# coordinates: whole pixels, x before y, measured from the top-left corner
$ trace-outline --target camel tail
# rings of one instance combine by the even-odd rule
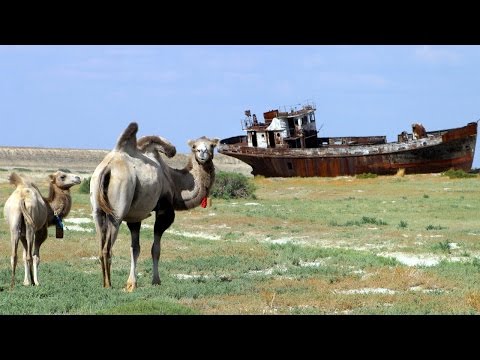
[[[109,167],[105,167],[99,175],[99,179],[97,195],[97,200],[98,204],[102,211],[111,216],[116,217],[113,209],[109,201],[107,193],[110,180],[111,171],[110,171]]]
[[[18,173],[12,172],[9,177],[9,180],[10,184],[17,186],[23,184],[25,184],[24,183],[23,179],[17,174]]]
[[[126,149],[135,149],[137,145],[136,132],[137,134],[138,128],[138,124],[135,122],[131,122],[121,135],[117,141],[115,149],[118,150],[123,151],[121,150],[126,151]]]
[[[34,225],[34,221],[31,215],[26,207],[24,198],[22,198],[20,204],[20,206],[22,214],[23,215],[25,220],[28,224],[33,226]]]

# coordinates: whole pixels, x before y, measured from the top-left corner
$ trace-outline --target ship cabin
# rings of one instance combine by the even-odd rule
[[[309,103],[304,105],[300,109],[292,108],[289,111],[271,110],[263,113],[264,122],[259,122],[255,114],[251,114],[250,110],[245,110],[245,117],[242,122],[242,129],[247,132],[247,137],[248,147],[269,148],[313,148],[318,146],[317,135],[317,131],[315,119],[315,112],[316,108],[313,104]]]

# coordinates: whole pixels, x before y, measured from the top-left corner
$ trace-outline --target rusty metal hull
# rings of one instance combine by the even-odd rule
[[[234,157],[250,165],[253,169],[252,174],[268,177],[323,177],[350,176],[363,173],[372,173],[380,175],[394,174],[400,169],[405,169],[406,174],[443,172],[451,168],[470,171],[473,162],[477,133],[477,122],[468,123],[465,127],[429,132],[426,138],[404,142],[395,142],[371,145],[330,145],[313,148],[292,149],[288,148],[268,148],[248,147],[246,143],[241,141],[246,137],[240,136],[222,140],[218,150],[220,153]]]

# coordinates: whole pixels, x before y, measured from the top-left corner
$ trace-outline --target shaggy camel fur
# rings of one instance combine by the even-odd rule
[[[152,284],[157,285],[161,283],[158,269],[162,234],[174,222],[175,210],[184,210],[196,207],[207,197],[214,181],[215,171],[213,163],[214,149],[220,139],[211,140],[204,137],[188,142],[192,149],[192,155],[184,169],[172,169],[161,159],[160,152],[170,157],[175,155],[175,147],[165,139],[155,136],[142,137],[137,143],[136,135],[138,128],[137,123],[131,123],[118,139],[115,149],[109,153],[97,167],[92,176],[90,184],[90,197],[99,245],[104,287],[111,287],[111,250],[116,239],[121,222],[125,221],[131,233],[131,265],[126,287],[127,291],[132,291],[137,287],[136,272],[136,265],[140,250],[139,241],[141,222],[155,210],[154,240],[151,250],[153,265]]]
[[[38,276],[38,268],[40,261],[39,248],[48,236],[48,226],[54,225],[61,219],[67,216],[71,207],[70,187],[81,182],[79,176],[58,171],[50,175],[49,192],[48,198],[44,198],[35,184],[22,178],[14,172],[10,175],[9,180],[16,188],[7,200],[4,207],[4,216],[10,228],[12,249],[11,258],[12,275],[11,280],[11,287],[14,287],[17,256],[18,241],[22,241],[23,249],[23,257],[25,269],[24,285],[30,285],[33,281],[34,285],[39,285]]]

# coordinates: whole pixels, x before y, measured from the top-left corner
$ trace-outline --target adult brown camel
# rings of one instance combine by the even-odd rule
[[[153,265],[152,285],[159,285],[161,281],[158,270],[162,234],[174,222],[175,210],[184,210],[196,207],[208,196],[214,181],[215,171],[213,163],[214,149],[220,140],[203,137],[188,143],[193,152],[184,169],[173,169],[165,163],[159,153],[172,157],[175,153],[175,147],[164,138],[153,136],[142,137],[137,143],[136,135],[138,128],[137,123],[131,123],[118,139],[116,146],[97,167],[90,180],[90,197],[99,245],[104,287],[111,287],[111,250],[116,239],[121,222],[125,221],[131,233],[131,265],[126,287],[127,291],[132,291],[137,287],[136,274],[136,265],[140,250],[139,242],[141,222],[155,210],[154,239],[151,250]]]
[[[55,225],[70,212],[72,202],[69,188],[81,182],[80,176],[57,171],[49,176],[49,196],[45,199],[36,185],[30,181],[24,179],[13,171],[8,179],[16,188],[7,200],[4,207],[4,216],[10,228],[12,249],[11,258],[12,275],[11,280],[11,287],[14,287],[17,256],[18,241],[22,241],[23,249],[23,257],[25,269],[24,285],[34,284],[39,286],[38,275],[38,268],[40,261],[39,249],[48,236],[48,226]]]

